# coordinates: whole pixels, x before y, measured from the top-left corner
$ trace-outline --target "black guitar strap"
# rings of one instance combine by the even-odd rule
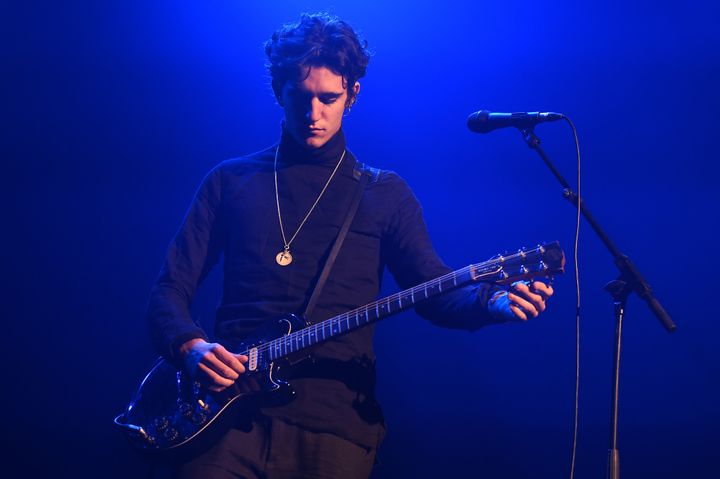
[[[365,189],[372,176],[375,176],[377,170],[361,165],[356,162],[355,175],[360,175],[358,187],[347,212],[345,219],[332,247],[303,314],[303,318],[307,321],[313,312],[321,292],[330,272],[357,210]]]

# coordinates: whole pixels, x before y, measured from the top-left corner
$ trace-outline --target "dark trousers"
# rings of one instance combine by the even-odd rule
[[[230,430],[216,445],[202,454],[174,468],[169,477],[180,479],[228,479],[232,478],[261,479],[307,478],[328,479],[368,479],[375,460],[375,450],[365,448],[332,434],[305,430],[297,426],[275,418],[259,417],[247,428]],[[160,477],[167,477],[168,470],[158,472]]]

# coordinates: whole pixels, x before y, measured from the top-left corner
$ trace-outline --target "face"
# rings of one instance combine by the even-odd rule
[[[343,87],[343,78],[325,67],[311,67],[308,76],[301,82],[286,82],[282,89],[279,101],[285,112],[285,125],[287,130],[298,143],[309,149],[321,148],[340,128],[348,96],[348,89]],[[356,82],[353,86],[353,92],[357,94],[360,85]]]

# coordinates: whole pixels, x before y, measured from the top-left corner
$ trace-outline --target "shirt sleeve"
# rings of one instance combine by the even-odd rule
[[[198,286],[217,262],[222,251],[222,224],[220,212],[222,197],[222,171],[220,165],[208,173],[198,189],[180,228],[170,244],[161,270],[151,290],[146,317],[151,339],[155,347],[161,355],[170,361],[174,361],[177,348],[185,342],[194,338],[207,339],[207,335],[191,318],[190,307]]]
[[[390,222],[387,235],[384,240],[385,261],[389,270],[401,288],[405,289],[433,279],[452,271],[438,256],[431,242],[423,216],[422,207],[406,182],[394,173],[390,173],[394,184],[391,189],[399,196],[396,201],[396,208]],[[485,325],[505,322],[489,313],[488,303],[492,295],[503,288],[486,283],[479,283],[451,291],[418,304],[415,309],[419,315],[439,326],[458,329],[475,330]]]

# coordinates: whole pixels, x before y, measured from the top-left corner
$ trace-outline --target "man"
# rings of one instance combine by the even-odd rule
[[[303,15],[298,23],[284,26],[265,44],[273,90],[285,116],[279,144],[258,153],[219,164],[204,180],[170,249],[150,299],[148,318],[153,341],[163,356],[185,369],[214,392],[231,386],[245,372],[248,358],[233,351],[230,346],[272,317],[303,311],[358,185],[360,165],[346,148],[341,119],[356,100],[369,57],[366,47],[347,23],[326,14]],[[295,365],[285,374],[298,394],[290,404],[260,407],[252,417],[227,433],[213,448],[179,466],[178,477],[368,477],[384,430],[383,416],[374,398],[373,326],[368,326],[315,347],[312,360]],[[431,247],[420,206],[406,183],[394,173],[374,169],[350,228],[310,320],[314,323],[374,301],[385,266],[404,289],[450,272]],[[509,292],[488,284],[460,289],[421,304],[415,311],[440,326],[473,330],[487,324],[529,319],[543,311],[553,289],[541,282],[515,284]],[[224,285],[215,328],[219,342],[214,342],[190,319],[189,306],[198,285],[223,253],[224,257]]]

